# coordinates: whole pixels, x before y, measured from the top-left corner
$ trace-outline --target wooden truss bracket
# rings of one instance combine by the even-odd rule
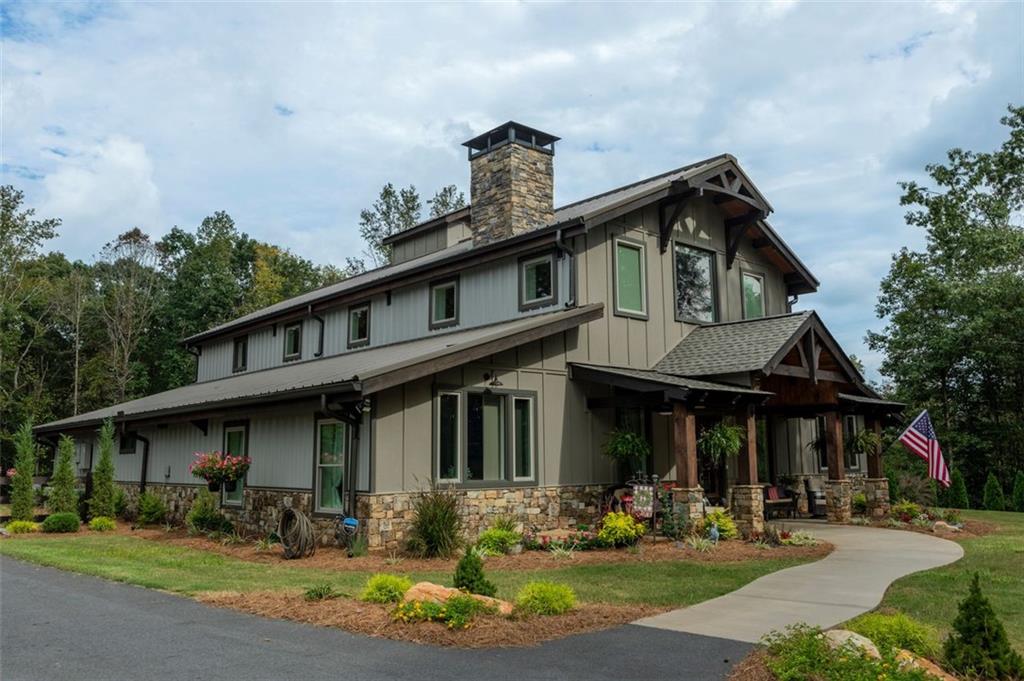
[[[765,212],[758,208],[743,215],[725,220],[726,238],[727,247],[726,251],[727,259],[727,269],[731,269],[738,249],[741,237],[749,225],[765,218]]]
[[[698,190],[687,190],[682,193],[665,199],[658,205],[659,215],[659,250],[661,254],[667,250],[670,240],[672,230],[686,205],[693,196],[699,194]],[[671,211],[667,210],[671,206]]]

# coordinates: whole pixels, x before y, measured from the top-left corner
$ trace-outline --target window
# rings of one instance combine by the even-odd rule
[[[819,468],[824,470],[828,468],[827,442],[826,429],[826,420],[824,416],[819,416],[815,418],[815,434],[814,445],[818,454],[819,464]]]
[[[679,321],[715,322],[716,317],[715,272],[713,252],[677,243],[674,248],[675,258],[676,318]]]
[[[505,462],[505,396],[489,393],[468,393],[467,398],[466,480],[504,480]]]
[[[430,292],[430,305],[429,316],[431,329],[442,328],[458,324],[458,281],[453,279],[431,285]]]
[[[548,254],[537,257],[533,257],[520,261],[519,277],[519,304],[520,310],[526,310],[553,304],[556,299],[556,288],[554,258],[554,254]]]
[[[301,322],[297,322],[284,327],[284,360],[289,361],[301,358],[302,333],[302,327]]]
[[[460,479],[459,468],[459,449],[460,395],[456,393],[441,393],[438,398],[438,413],[436,430],[438,461],[436,475],[439,480],[450,481],[456,481]]]
[[[233,345],[233,371],[238,372],[245,371],[247,367],[247,336],[243,336],[235,339]]]
[[[645,248],[642,244],[616,239],[614,243],[615,313],[620,315],[646,318]]]
[[[124,455],[136,454],[136,433],[133,431],[128,431],[119,439],[119,454]]]
[[[514,480],[533,480],[533,445],[534,441],[533,424],[533,399],[524,397],[513,397],[513,432]]]
[[[225,455],[238,456],[243,456],[247,454],[247,425],[243,424],[225,425],[224,434],[224,444],[223,451]],[[230,492],[223,488],[222,495],[222,505],[242,506],[244,498],[244,480],[238,480],[235,490]]]
[[[350,307],[349,312],[348,347],[353,348],[369,344],[370,305],[367,303],[361,305]]]
[[[742,272],[743,300],[743,313],[744,319],[753,319],[763,317],[765,313],[764,279],[762,275],[749,272]]]
[[[347,424],[334,420],[318,421],[317,430],[317,453],[315,477],[315,486],[316,494],[315,511],[334,513],[344,511],[344,477],[346,469],[349,441]]]
[[[844,458],[844,464],[847,469],[859,469],[859,457],[853,449],[851,441],[855,435],[859,432],[856,415],[845,415],[843,422]]]

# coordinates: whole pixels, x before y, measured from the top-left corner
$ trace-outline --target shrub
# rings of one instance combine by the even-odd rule
[[[985,484],[983,492],[983,505],[986,510],[1001,511],[1005,510],[1006,504],[1005,499],[1001,485],[994,473],[990,472]]]
[[[95,517],[99,516],[114,517],[116,511],[115,506],[116,486],[114,482],[114,466],[113,461],[114,437],[114,426],[111,420],[107,419],[99,430],[98,444],[100,455],[98,462],[92,474],[92,494],[89,504],[90,516]]]
[[[918,516],[922,513],[922,507],[918,504],[906,499],[902,499],[890,507],[890,515],[905,523],[909,522],[914,518]]]
[[[197,495],[186,517],[186,525],[197,532],[233,532],[233,525],[218,509],[216,497],[205,488],[202,488]]]
[[[397,603],[401,601],[405,594],[412,587],[412,582],[407,578],[391,574],[379,573],[370,577],[360,597],[361,601],[376,603]]]
[[[1018,471],[1015,477],[1011,498],[1011,510],[1019,512],[1024,512],[1024,471]]]
[[[507,514],[504,514],[495,516],[490,525],[490,529],[499,530],[521,534],[518,529],[519,525],[519,522],[515,516]]]
[[[882,659],[871,658],[852,646],[847,646],[838,651],[831,649],[819,628],[798,624],[787,628],[784,632],[773,632],[764,638],[763,642],[767,647],[766,665],[778,681],[804,681],[811,679],[822,681],[864,681],[882,679],[889,681],[929,681],[924,670],[900,667],[888,651],[882,653]]]
[[[407,549],[411,553],[425,557],[435,557],[450,558],[462,544],[462,520],[459,514],[459,499],[452,488],[432,487],[420,492],[413,501],[413,518],[409,532],[410,536]]]
[[[528,582],[521,588],[516,597],[516,608],[524,613],[542,615],[558,615],[569,611],[575,606],[576,598],[574,591],[568,585],[542,581]]]
[[[128,514],[128,499],[124,490],[119,486],[115,487],[114,496],[114,509],[115,515],[111,517],[127,518]]]
[[[499,555],[508,554],[514,546],[522,540],[522,536],[517,532],[493,527],[481,533],[477,541],[477,545],[490,555]]]
[[[944,510],[941,518],[946,522],[950,524],[960,525],[962,521],[961,513],[958,509],[953,508]]]
[[[317,601],[333,599],[342,595],[334,589],[331,585],[325,583],[321,583],[308,588],[304,593],[304,599],[307,601]]]
[[[710,552],[714,548],[714,543],[708,538],[701,536],[691,536],[687,538],[686,543],[688,547],[699,552],[704,553]]]
[[[467,551],[459,561],[455,570],[453,584],[455,588],[462,589],[470,593],[491,597],[495,596],[497,590],[496,586],[484,577],[483,562],[475,552]]]
[[[76,488],[76,478],[73,467],[74,449],[74,441],[66,435],[62,435],[57,448],[57,459],[53,475],[50,480],[50,493],[46,503],[52,513],[69,513],[78,514],[78,494]]]
[[[112,531],[112,530],[116,529],[116,523],[114,519],[102,516],[98,516],[89,521],[88,526],[90,530],[100,532]]]
[[[10,484],[11,516],[14,521],[32,521],[35,516],[35,492],[33,484],[33,474],[35,470],[38,456],[38,449],[33,435],[31,422],[26,422],[15,432],[14,443],[16,453],[13,477]]]
[[[166,506],[160,498],[154,494],[146,492],[140,495],[138,502],[138,512],[137,516],[138,520],[141,524],[154,524],[162,522],[167,512]]]
[[[903,613],[886,614],[876,613],[866,613],[849,622],[845,627],[870,639],[880,649],[889,649],[895,654],[901,647],[926,658],[935,658],[939,651],[939,641],[937,632],[933,627],[917,621]]]
[[[646,529],[645,525],[634,519],[631,515],[621,512],[610,512],[603,517],[601,527],[598,533],[598,539],[606,545],[616,547],[634,545],[643,535]]]
[[[996,615],[990,603],[980,590],[979,577],[975,572],[967,597],[959,605],[959,613],[952,623],[953,631],[944,643],[944,655],[947,665],[954,671],[962,675],[987,679],[1011,679],[1024,675],[1024,660],[1011,648],[1002,623]]]
[[[65,533],[78,532],[80,525],[80,520],[77,513],[55,513],[46,517],[42,525],[43,531],[50,533]]]
[[[719,532],[719,539],[723,540],[736,539],[741,535],[732,517],[725,510],[714,510],[706,515],[704,519],[704,526],[705,534],[709,534],[712,524],[716,524]]]
[[[867,512],[867,498],[865,494],[861,492],[855,493],[852,498],[852,508],[854,514],[863,515]]]
[[[813,534],[808,531],[803,530],[799,530],[789,534],[781,540],[783,544],[793,546],[814,546],[818,544],[818,539]]]
[[[494,612],[482,603],[468,595],[457,595],[449,599],[443,604],[422,601],[402,602],[396,608],[393,614],[393,619],[407,623],[421,621],[437,621],[446,623],[448,629],[464,629],[469,627],[474,617],[480,612]]]
[[[40,529],[40,524],[33,521],[17,520],[13,520],[6,525],[5,529],[12,534],[20,534],[38,532]]]
[[[960,509],[969,509],[970,507],[968,494],[964,478],[959,469],[954,469],[951,474],[951,484],[946,493],[945,500],[945,506],[949,508]]]

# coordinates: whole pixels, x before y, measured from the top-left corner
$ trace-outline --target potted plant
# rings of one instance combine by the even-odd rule
[[[188,467],[190,473],[195,477],[206,480],[209,491],[218,493],[225,478],[223,464],[223,458],[220,451],[208,452],[210,453],[198,452],[194,452],[194,460]]]
[[[640,435],[632,431],[624,429],[618,429],[611,432],[603,447],[603,454],[619,462],[620,466],[625,467],[628,476],[642,467],[642,463],[649,457],[651,450],[649,443]]]
[[[858,456],[868,456],[876,452],[881,443],[881,439],[875,432],[868,430],[862,430],[852,435],[846,444],[847,448]]]
[[[251,459],[246,456],[234,456],[229,454],[224,456],[221,462],[221,466],[223,473],[223,482],[225,491],[230,493],[236,491],[237,487],[237,482],[245,476],[251,464]]]
[[[745,431],[743,427],[736,425],[730,425],[721,421],[703,430],[698,442],[698,447],[701,453],[710,458],[717,465],[725,456],[737,456],[742,446]]]

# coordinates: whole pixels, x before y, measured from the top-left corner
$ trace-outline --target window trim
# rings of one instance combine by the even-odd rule
[[[448,277],[431,281],[428,288],[429,295],[428,306],[428,326],[430,330],[448,328],[459,324],[460,307],[459,302],[459,278],[457,275],[452,277]],[[454,316],[446,319],[435,321],[434,317],[435,303],[434,293],[435,289],[449,285],[454,286]]]
[[[137,444],[136,431],[130,430],[131,431],[126,431],[119,437],[118,446],[118,455],[133,455],[137,453]],[[130,442],[130,447],[126,445]]]
[[[283,340],[283,361],[287,362],[301,359],[302,355],[303,329],[303,324],[301,320],[284,325],[282,334]],[[294,328],[298,328],[298,353],[288,354],[288,332]]]
[[[767,278],[765,272],[748,269],[744,268],[740,268],[740,298],[741,318],[745,320],[748,319],[759,319],[768,316],[768,295],[766,282]],[[745,294],[744,279],[748,276],[759,279],[761,283],[762,299],[762,315],[759,317],[747,317]]]
[[[613,314],[617,316],[641,320],[645,321],[649,319],[649,292],[647,280],[646,243],[622,236],[615,236],[613,239],[612,266],[613,290]],[[641,295],[643,310],[639,311],[625,309],[620,306],[619,297],[619,248],[620,244],[640,251],[640,271]]]
[[[680,240],[674,240],[672,248],[673,316],[675,321],[697,325],[718,323],[721,317],[718,290],[718,252],[712,249],[705,248]],[[678,247],[686,248],[704,253],[710,256],[711,271],[710,275],[712,304],[712,321],[702,320],[692,317],[686,317],[679,314],[678,300],[679,296],[679,285],[677,271]]]
[[[240,430],[243,434],[243,456],[248,456],[249,448],[249,420],[236,420],[234,421],[225,421],[223,425],[222,434],[222,452],[227,454],[227,438],[229,432],[236,432]],[[236,502],[226,500],[225,495],[228,493],[222,488],[220,492],[220,505],[223,507],[238,508],[244,508],[245,504],[245,498],[244,493],[247,486],[248,471],[239,482],[242,495],[240,501]]]
[[[440,389],[435,393],[432,423],[433,433],[432,441],[433,445],[433,465],[435,481],[442,484],[461,484],[463,477],[462,459],[463,455],[463,427],[464,421],[463,412],[464,398],[461,390]],[[440,444],[441,432],[440,428],[441,400],[441,395],[451,395],[456,397],[457,401],[456,411],[457,417],[457,426],[455,442],[456,446],[456,458],[455,465],[457,473],[456,478],[442,478],[440,467]]]
[[[371,323],[371,304],[369,300],[364,302],[355,304],[349,306],[346,318],[347,320],[347,348],[352,349],[364,347],[370,345]],[[352,314],[362,309],[366,309],[366,337],[362,339],[352,339]]]
[[[234,337],[232,343],[232,373],[239,373],[247,370],[248,348],[248,334]],[[238,359],[238,350],[239,344],[243,344],[245,349],[243,353],[244,357],[243,361],[239,364]]]
[[[339,424],[344,426],[345,436],[345,459],[341,465],[343,476],[348,476],[351,470],[352,442],[352,429],[350,425],[339,419],[327,416],[316,416],[314,420],[314,430],[313,475],[312,483],[313,509],[313,516],[336,516],[344,514],[345,499],[342,497],[342,506],[338,509],[328,509],[320,506],[320,495],[319,475],[321,466],[319,462],[320,446],[320,429],[323,424]]]
[[[828,471],[828,450],[826,430],[827,428],[827,421],[825,416],[819,414],[813,417],[815,425],[815,436],[816,440],[820,438],[825,438],[822,448],[816,452],[817,460],[819,471]]]
[[[550,306],[556,304],[558,300],[558,278],[555,253],[550,251],[545,253],[523,256],[518,261],[518,309],[522,312]],[[547,260],[551,271],[551,291],[550,295],[533,300],[527,300],[525,296],[526,276],[526,267],[531,264]]]
[[[859,432],[857,418],[855,414],[844,414],[844,438],[847,442],[844,442],[844,469],[851,471],[859,471],[861,468],[859,454],[853,453],[852,448],[848,446],[848,442],[853,437]],[[850,423],[850,431],[848,436],[845,431],[845,424]],[[853,457],[853,465],[850,465],[851,453]]]
[[[535,480],[537,439],[536,426],[536,399],[531,395],[519,395],[513,394],[510,398],[511,426],[510,433],[511,474],[510,479],[514,482],[531,482]],[[516,475],[517,454],[516,449],[516,441],[515,404],[517,400],[529,402],[530,432],[529,436],[530,446],[530,475],[525,477]]]

